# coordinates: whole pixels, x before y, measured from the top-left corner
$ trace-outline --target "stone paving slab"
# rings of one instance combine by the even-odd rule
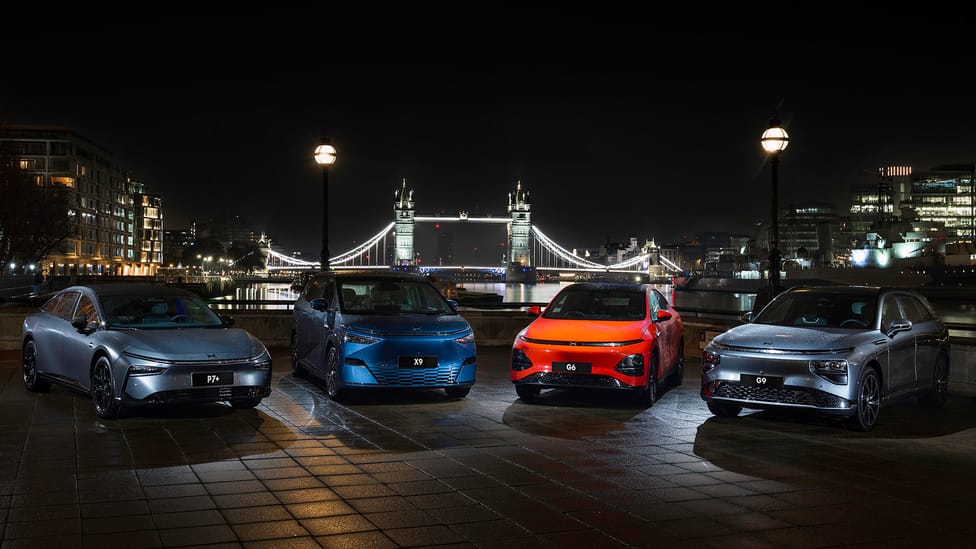
[[[287,351],[276,352],[272,395],[254,410],[236,411],[225,405],[146,410],[114,422],[98,419],[87,396],[58,387],[37,395],[23,390],[18,351],[0,351],[0,549],[27,547],[461,547],[725,547],[971,547],[976,531],[968,487],[976,485],[976,398],[951,393],[946,408],[932,411],[909,402],[883,408],[879,423],[871,433],[854,433],[829,419],[764,412],[745,413],[737,418],[713,418],[698,396],[697,364],[688,364],[683,384],[669,389],[648,409],[618,395],[555,391],[530,404],[517,399],[508,377],[508,348],[480,349],[478,381],[466,399],[449,399],[440,391],[404,391],[355,395],[341,404],[329,401],[318,383],[289,374]]]

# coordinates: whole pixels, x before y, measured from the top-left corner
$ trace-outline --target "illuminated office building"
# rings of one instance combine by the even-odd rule
[[[143,184],[130,179],[128,171],[121,166],[111,152],[68,128],[32,126],[2,126],[0,130],[0,144],[15,155],[17,166],[29,174],[37,186],[59,186],[68,190],[68,210],[64,213],[75,222],[75,233],[66,238],[43,259],[44,271],[56,276],[73,275],[87,275],[150,276],[155,275],[162,260],[162,212],[160,198],[145,193]]]

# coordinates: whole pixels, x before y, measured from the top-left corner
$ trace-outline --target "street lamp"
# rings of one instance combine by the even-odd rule
[[[780,120],[774,118],[770,120],[769,126],[763,133],[761,137],[762,148],[771,156],[771,227],[769,241],[769,270],[770,300],[780,293],[780,254],[778,248],[778,170],[779,154],[787,148],[789,141],[789,136],[785,129],[781,127]]]
[[[336,159],[336,150],[330,143],[329,137],[325,137],[324,132],[321,138],[321,144],[317,146],[314,152],[315,161],[322,167],[323,183],[323,212],[322,243],[320,259],[320,269],[323,271],[329,270],[328,223],[328,175],[329,167],[335,163]]]

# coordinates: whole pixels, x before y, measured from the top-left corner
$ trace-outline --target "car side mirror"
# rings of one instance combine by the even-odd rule
[[[740,320],[744,323],[750,323],[754,320],[755,316],[755,312],[749,311],[741,315]]]
[[[88,319],[84,316],[76,316],[71,321],[71,325],[80,332],[86,334],[90,333],[94,331],[94,327],[89,327]]]
[[[318,311],[323,312],[327,310],[329,305],[328,300],[322,298],[318,298],[310,301],[310,305],[314,310]]]
[[[887,329],[886,334],[889,338],[893,337],[897,332],[907,331],[911,330],[913,325],[911,321],[907,319],[900,319],[891,321]]]
[[[541,315],[542,311],[542,307],[537,305],[532,305],[534,306],[529,306],[527,309],[527,314],[533,316],[537,316]]]
[[[458,303],[456,300],[453,299],[449,299],[447,300],[453,312],[457,313]]]
[[[670,320],[673,316],[669,311],[663,310],[658,310],[656,317],[656,321],[665,321]]]
[[[221,314],[220,317],[221,321],[224,326],[233,326],[235,322],[234,318],[230,316],[225,314]]]

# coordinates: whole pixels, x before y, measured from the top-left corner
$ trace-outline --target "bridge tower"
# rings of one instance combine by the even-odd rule
[[[509,225],[509,259],[506,271],[506,282],[536,282],[535,268],[532,264],[530,253],[531,219],[531,205],[529,201],[529,192],[521,190],[521,182],[518,180],[516,189],[514,193],[509,192],[508,201],[508,210],[511,216],[511,221]]]
[[[412,189],[407,193],[405,179],[404,177],[401,188],[394,191],[395,200],[394,205],[395,256],[394,265],[414,265],[414,238],[415,212]]]

